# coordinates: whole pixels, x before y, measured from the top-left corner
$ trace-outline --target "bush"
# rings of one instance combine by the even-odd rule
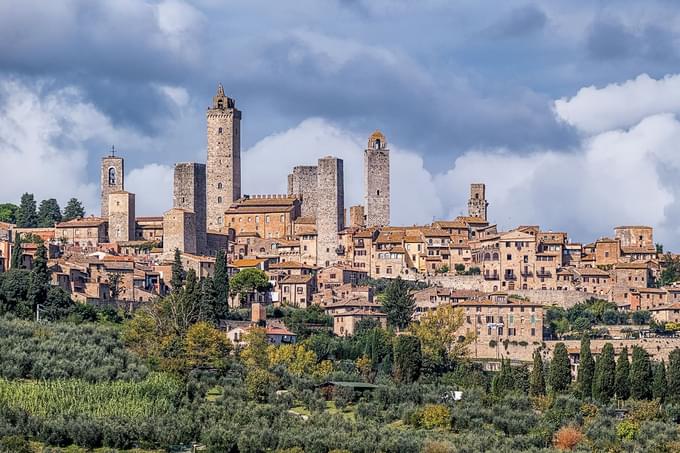
[[[424,407],[420,413],[420,420],[419,424],[426,429],[443,428],[448,428],[451,424],[451,414],[449,408],[440,404],[429,404]]]
[[[567,450],[571,451],[580,443],[583,438],[583,435],[579,428],[572,426],[568,426],[562,428],[556,432],[554,437],[553,444],[557,449],[563,450]]]
[[[16,435],[7,436],[0,438],[0,453],[33,453],[33,450],[30,445],[28,441],[24,438]]]

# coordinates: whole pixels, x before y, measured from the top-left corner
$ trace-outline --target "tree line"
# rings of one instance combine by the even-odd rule
[[[52,198],[42,200],[38,206],[33,194],[29,193],[24,193],[21,198],[19,206],[9,203],[0,204],[0,221],[16,224],[19,228],[49,228],[60,222],[85,217],[85,211],[82,202],[75,198],[70,198],[62,213],[62,211],[56,199]]]

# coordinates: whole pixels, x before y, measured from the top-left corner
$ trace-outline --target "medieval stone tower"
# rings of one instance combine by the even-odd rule
[[[306,217],[315,218],[317,209],[317,166],[296,166],[288,177],[288,195],[296,195],[301,196],[302,200],[301,211],[301,216]]]
[[[366,192],[366,226],[370,227],[375,226],[384,226],[389,225],[390,219],[390,182],[389,151],[386,146],[386,141],[385,137],[381,132],[376,130],[370,137],[368,142],[368,146],[364,153],[364,185]]]
[[[207,229],[218,230],[222,228],[224,214],[231,204],[241,197],[240,135],[240,127],[241,113],[235,106],[235,100],[225,96],[223,86],[219,84],[211,106],[207,112],[207,162],[206,166],[207,180]]]
[[[108,218],[109,200],[109,194],[125,190],[124,189],[124,161],[122,157],[115,156],[112,147],[112,154],[102,158],[100,188],[101,186],[101,218]]]
[[[136,225],[135,218],[135,194],[124,191],[117,191],[109,194],[108,216],[109,224],[109,242],[122,242],[135,240]]]
[[[470,198],[468,202],[468,215],[472,217],[479,217],[487,221],[487,211],[488,203],[485,197],[485,184],[481,183],[473,183],[470,187]]]
[[[342,159],[328,156],[318,160],[317,173],[317,211],[316,215],[317,235],[317,264],[324,267],[338,261],[337,249],[339,242],[338,232],[344,228],[344,176]]]
[[[173,194],[173,208],[179,208],[193,212],[195,216],[196,244],[197,253],[207,253],[207,229],[206,196],[206,165],[199,163],[175,163]]]

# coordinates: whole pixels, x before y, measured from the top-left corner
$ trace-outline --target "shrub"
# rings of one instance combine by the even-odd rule
[[[633,440],[636,436],[640,428],[639,423],[632,420],[622,420],[616,427],[616,431],[617,435],[620,439],[627,440]]]
[[[454,453],[455,449],[451,443],[443,441],[427,441],[424,445],[420,453]]]
[[[446,428],[450,426],[451,422],[451,414],[449,408],[443,405],[437,404],[427,404],[422,410],[420,414],[420,425],[427,429],[442,428]]]
[[[583,438],[583,435],[579,428],[572,426],[567,426],[562,428],[555,433],[553,441],[553,445],[558,449],[571,451],[580,443]]]

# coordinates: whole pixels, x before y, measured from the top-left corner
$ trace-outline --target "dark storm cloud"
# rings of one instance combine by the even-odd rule
[[[527,5],[513,10],[499,20],[488,29],[492,36],[500,38],[505,37],[513,37],[530,35],[543,29],[547,22],[547,16],[542,10],[535,5]]]

